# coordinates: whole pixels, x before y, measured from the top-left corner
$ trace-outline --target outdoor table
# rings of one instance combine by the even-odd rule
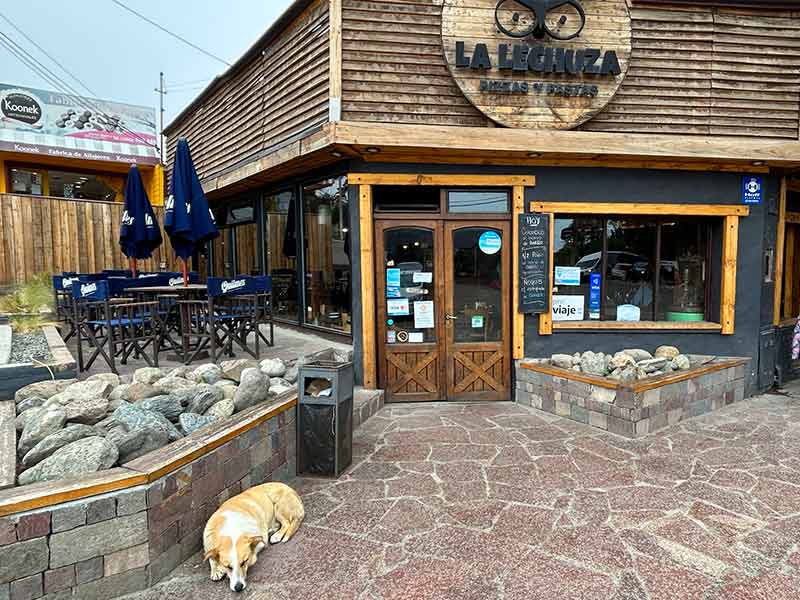
[[[187,286],[170,286],[166,285],[158,286],[149,286],[141,287],[133,286],[126,288],[126,291],[143,296],[156,297],[166,295],[178,295],[182,300],[197,299],[201,299],[207,297],[208,290],[206,284],[190,284]],[[188,307],[185,304],[179,303],[180,311],[180,325],[181,347],[177,349],[174,358],[180,362],[185,364],[191,352],[189,331],[191,331],[191,327]],[[167,358],[173,359],[172,355]]]

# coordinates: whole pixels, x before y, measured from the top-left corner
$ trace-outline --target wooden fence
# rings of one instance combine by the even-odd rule
[[[126,268],[129,262],[119,249],[118,238],[123,207],[121,203],[0,194],[0,286],[5,288],[25,282],[38,273],[52,274],[67,271],[84,273]],[[165,262],[168,270],[179,270],[179,264],[165,235],[164,243],[147,261],[139,261],[140,270],[157,270],[161,262]],[[163,223],[163,207],[154,207],[159,224]]]

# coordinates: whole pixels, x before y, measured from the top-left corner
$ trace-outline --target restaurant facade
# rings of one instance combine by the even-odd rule
[[[366,387],[385,389],[387,401],[515,400],[517,360],[588,351],[604,352],[674,344],[686,354],[750,358],[744,376],[749,394],[792,376],[791,340],[800,305],[800,14],[791,2],[674,2],[627,0],[572,0],[560,4],[515,0],[298,0],[225,74],[217,78],[167,127],[169,160],[179,137],[186,137],[222,234],[201,266],[208,274],[270,273],[276,320],[352,339],[358,380]]]

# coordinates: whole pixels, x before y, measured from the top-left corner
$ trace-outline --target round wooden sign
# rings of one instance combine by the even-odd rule
[[[442,37],[445,57],[454,80],[470,102],[488,117],[504,127],[522,128],[570,129],[588,120],[605,106],[616,93],[627,71],[631,52],[631,22],[626,0],[445,0],[442,17]]]

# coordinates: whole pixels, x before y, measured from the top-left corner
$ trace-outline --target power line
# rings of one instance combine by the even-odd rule
[[[231,64],[223,59],[213,54],[183,37],[167,29],[161,25],[118,0],[111,0],[116,4],[122,8],[164,32],[205,55],[224,64],[230,68]]]

